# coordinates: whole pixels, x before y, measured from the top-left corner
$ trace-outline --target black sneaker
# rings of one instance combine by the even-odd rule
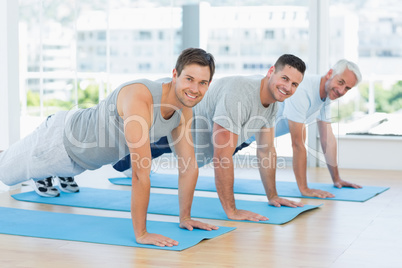
[[[30,183],[32,187],[38,195],[45,197],[56,197],[60,196],[60,193],[58,189],[54,187],[53,188],[53,184],[52,177],[48,177],[48,178],[40,180],[34,181],[36,180],[31,179]]]
[[[60,188],[63,192],[72,193],[76,193],[80,191],[78,186],[74,179],[74,177],[55,177],[59,182]]]

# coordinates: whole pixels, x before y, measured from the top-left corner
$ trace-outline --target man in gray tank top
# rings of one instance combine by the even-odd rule
[[[170,134],[175,142],[176,154],[185,161],[179,164],[180,227],[190,229],[197,228],[211,230],[218,227],[190,219],[191,208],[194,191],[198,175],[198,169],[192,144],[191,129],[192,109],[204,96],[212,79],[215,68],[213,56],[201,49],[191,48],[183,51],[178,59],[170,81],[151,81],[144,79],[128,82],[120,86],[104,100],[92,108],[77,110],[68,112],[64,111],[48,117],[35,131],[0,154],[0,180],[8,186],[32,179],[35,188],[48,188],[53,176],[70,179],[62,182],[72,185],[74,176],[88,169],[93,170],[107,164],[113,164],[128,153],[131,157],[132,173],[131,213],[136,242],[143,244],[152,244],[158,246],[175,246],[178,242],[162,235],[147,233],[146,218],[150,192],[150,180],[151,158],[150,143]],[[37,186],[38,180],[45,183]],[[42,191],[37,192],[43,196]]]
[[[296,89],[303,79],[306,67],[303,61],[294,55],[285,54],[281,56],[269,70],[266,76],[235,76],[222,78],[213,82],[203,100],[192,109],[194,114],[192,128],[192,133],[197,162],[200,167],[213,161],[214,167],[216,188],[223,208],[228,218],[236,220],[248,220],[255,221],[269,219],[254,212],[236,209],[233,189],[234,185],[234,174],[233,155],[237,147],[255,135],[257,142],[257,154],[261,178],[270,204],[276,206],[283,205],[293,207],[302,206],[302,203],[292,201],[278,196],[275,183],[276,165],[276,153],[274,145],[274,129],[277,110],[277,102],[282,102],[294,94]],[[170,146],[173,142],[172,137],[168,136],[166,143]],[[157,149],[154,149],[153,154],[158,155]],[[177,154],[175,148],[170,148]],[[120,164],[120,170],[125,170],[122,168]]]

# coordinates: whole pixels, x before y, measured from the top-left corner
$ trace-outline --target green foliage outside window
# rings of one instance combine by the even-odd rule
[[[376,112],[393,113],[398,111],[402,109],[402,81],[398,81],[389,89],[384,89],[381,83],[374,83],[375,104],[375,108]],[[337,121],[348,121],[349,119],[353,119],[353,115],[356,111],[360,111],[362,113],[367,113],[368,111],[369,90],[369,86],[366,82],[359,85],[359,92],[361,97],[357,104],[354,100],[350,101],[346,103],[343,103],[338,106],[332,107],[332,116],[337,118]],[[359,104],[359,108],[355,106]]]
[[[402,81],[398,81],[397,83],[392,86],[390,90],[384,90],[380,84],[375,84],[374,88],[375,100],[375,104],[376,112],[392,113],[402,109]],[[360,88],[360,93],[363,98],[367,103],[368,99],[369,93],[368,85],[366,84]]]
[[[77,87],[78,103],[78,108],[87,108],[91,107],[95,105],[99,102],[99,84],[93,82],[84,89],[81,88],[79,82]],[[72,95],[69,100],[54,99],[48,99],[44,100],[43,105],[46,109],[46,114],[51,114],[58,110],[69,110],[73,108],[75,104],[75,94],[70,94]],[[30,111],[29,114],[38,114],[38,108],[40,105],[40,93],[29,90],[27,93],[27,106]],[[102,88],[106,88],[106,84],[105,86]],[[106,96],[106,92],[104,95]]]

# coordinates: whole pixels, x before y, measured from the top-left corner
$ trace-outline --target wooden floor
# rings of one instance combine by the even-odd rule
[[[211,240],[203,241],[197,245],[181,252],[126,247],[6,235],[0,235],[0,267],[176,267],[332,267],[402,267],[402,171],[341,170],[342,178],[365,185],[389,186],[391,189],[364,203],[308,199],[301,199],[304,204],[324,204],[320,208],[303,214],[287,224],[275,225],[209,220],[203,221],[222,226],[236,226],[236,230]],[[129,213],[36,204],[16,201],[10,197],[10,193],[31,190],[26,186],[20,189],[0,193],[0,206],[57,212],[129,218]],[[121,186],[111,185],[106,178],[122,175],[107,167],[96,171],[86,172],[76,178],[81,186],[116,189],[128,189]],[[329,182],[329,175],[326,169],[309,169],[309,182]],[[237,169],[236,173],[239,178],[258,178],[258,171],[250,169]],[[282,180],[293,180],[292,170],[278,170],[277,179]],[[149,220],[177,221],[177,217],[149,215]],[[237,194],[237,199],[264,200],[264,197],[252,197]],[[210,169],[202,169],[200,173],[208,175],[214,172]],[[195,193],[205,196],[215,196],[215,193]],[[152,190],[158,192],[168,190]],[[165,170],[170,173],[175,171]]]

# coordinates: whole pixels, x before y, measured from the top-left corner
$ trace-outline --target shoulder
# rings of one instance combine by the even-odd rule
[[[147,86],[141,83],[134,83],[123,86],[120,91],[117,98],[117,109],[120,116],[124,116],[124,115],[136,113],[135,111],[144,110],[143,112],[150,110],[150,108],[153,103],[153,99],[152,95]]]
[[[228,77],[222,78],[218,80],[215,86],[215,90],[219,90],[225,100],[230,102],[235,101],[239,101],[243,102],[250,98],[253,99],[255,92],[259,90],[261,82],[262,76],[232,76]]]
[[[124,86],[120,91],[118,97],[122,99],[125,103],[131,103],[131,102],[135,103],[144,101],[147,102],[152,103],[152,95],[149,89],[145,84],[139,83],[135,83]]]

